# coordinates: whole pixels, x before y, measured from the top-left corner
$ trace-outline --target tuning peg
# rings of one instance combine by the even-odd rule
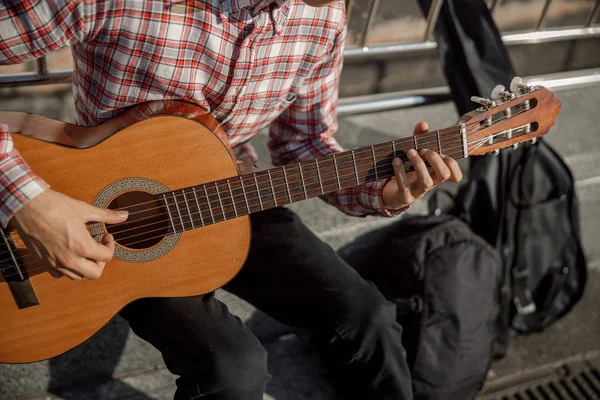
[[[530,142],[532,145],[536,143],[537,142],[537,138],[535,137],[531,139]]]
[[[519,145],[519,143],[516,143],[512,144],[513,151],[514,150],[518,149]]]
[[[499,149],[496,149],[491,153],[496,156],[499,155],[500,151]]]
[[[491,99],[496,100],[500,99],[502,95],[505,91],[505,87],[502,85],[497,85],[493,90],[491,93]]]
[[[529,90],[529,86],[523,83],[523,79],[517,76],[513,78],[511,82],[510,87],[511,92],[516,93],[525,93]]]
[[[508,101],[516,97],[516,95],[505,90],[505,87],[502,85],[497,85],[493,90],[491,94],[491,99],[496,100]]]
[[[486,109],[488,109],[496,106],[497,105],[494,101],[484,98],[477,96],[472,96],[470,100],[481,105]]]

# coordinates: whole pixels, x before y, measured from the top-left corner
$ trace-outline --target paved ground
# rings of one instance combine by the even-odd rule
[[[592,268],[588,289],[582,301],[567,317],[543,333],[513,340],[508,357],[494,364],[489,374],[492,378],[531,368],[572,355],[600,348],[600,271],[599,267],[600,245],[597,228],[600,215],[600,166],[596,161],[600,145],[597,111],[597,105],[600,95],[598,88],[559,93],[563,108],[555,127],[546,138],[560,150],[575,173],[581,203],[582,223],[586,251]],[[116,318],[91,340],[69,353],[50,361],[20,366],[0,365],[0,400],[16,399],[171,399],[174,388],[174,377],[166,370],[158,352],[132,334],[123,320]],[[232,311],[241,317],[262,341],[269,353],[269,366],[272,377],[265,399],[288,400],[316,399],[323,400],[338,398],[314,349],[303,334],[274,321],[244,302],[225,292],[218,295],[229,304]],[[448,126],[458,119],[450,103],[412,109],[343,118],[338,139],[347,148],[384,141],[410,134],[411,127],[417,120],[426,119],[432,128]],[[293,207],[316,233],[333,247],[338,248],[365,232],[392,222],[388,219],[372,218],[360,219],[347,217],[318,200],[310,200]],[[425,204],[421,202],[412,207],[415,213],[425,213]],[[264,155],[264,136],[255,141]],[[53,112],[60,114],[70,112],[59,107]]]

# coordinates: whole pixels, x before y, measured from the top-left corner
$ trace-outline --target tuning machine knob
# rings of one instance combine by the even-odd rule
[[[484,98],[477,96],[473,96],[472,95],[471,100],[472,101],[479,104],[486,110],[490,109],[497,106],[496,102],[489,99]]]
[[[506,88],[502,85],[497,85],[493,90],[491,93],[491,99],[496,100],[508,101],[516,97],[516,95],[509,92],[504,89]]]
[[[511,82],[510,87],[511,92],[515,93],[519,93],[523,94],[527,93],[531,91],[531,87],[523,83],[523,79],[517,76],[513,78]]]

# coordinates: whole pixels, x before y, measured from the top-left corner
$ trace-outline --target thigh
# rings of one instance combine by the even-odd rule
[[[246,263],[240,272],[225,288],[276,318],[285,323],[317,331],[337,329],[339,321],[357,326],[363,323],[362,319],[384,303],[385,299],[372,283],[366,281],[331,248],[306,227],[296,214],[285,208],[278,208],[252,215],[252,243]]]
[[[179,389],[190,396],[225,393],[229,390],[252,390],[262,393],[260,386],[265,384],[268,377],[266,366],[266,353],[259,341],[245,326],[241,320],[230,313],[226,305],[215,298],[214,292],[205,295],[181,298],[152,298],[140,299],[124,308],[120,313],[129,323],[135,333],[161,351],[166,364],[171,372],[180,376],[177,382]],[[231,388],[231,382],[237,382],[238,387]],[[249,382],[242,382],[246,377]],[[248,396],[244,398],[259,398]]]

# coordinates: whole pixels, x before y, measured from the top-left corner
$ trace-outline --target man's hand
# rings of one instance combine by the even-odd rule
[[[439,184],[447,180],[458,182],[462,179],[462,173],[458,164],[454,159],[446,155],[441,155],[429,149],[422,149],[418,152],[412,149],[407,152],[407,155],[414,167],[415,171],[406,173],[402,162],[399,158],[395,158],[392,163],[394,169],[395,179],[390,180],[385,186],[383,190],[383,199],[385,207],[389,209],[401,209],[409,206],[415,201],[423,197],[427,191]],[[426,122],[422,121],[415,126],[414,131],[414,135],[425,133],[429,130]],[[426,165],[425,161],[431,166],[431,174]]]
[[[86,227],[86,222],[102,222],[112,224],[124,222],[129,214],[124,211],[115,211],[97,208],[49,189],[28,202],[23,208],[16,213],[11,222],[16,228],[32,254],[55,278],[65,275],[71,279],[78,280],[83,278],[96,279],[101,275],[105,264],[112,259],[114,252],[114,239],[111,234],[104,237],[102,244],[93,239]]]

